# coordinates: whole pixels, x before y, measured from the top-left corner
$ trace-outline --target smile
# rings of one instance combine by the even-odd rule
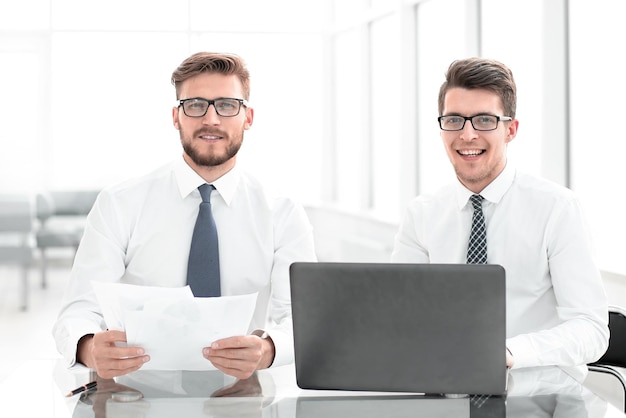
[[[485,152],[485,150],[481,150],[475,149],[477,150],[457,150],[457,154],[458,153],[463,156],[476,156],[480,155]]]

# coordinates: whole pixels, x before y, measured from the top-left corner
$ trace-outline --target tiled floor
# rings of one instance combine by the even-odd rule
[[[20,310],[21,280],[21,272],[18,267],[10,266],[0,266],[0,382],[7,378],[14,370],[29,359],[38,358],[55,358],[60,357],[56,350],[52,337],[51,330],[59,308],[61,299],[70,269],[70,262],[66,260],[56,260],[49,269],[48,284],[46,289],[41,288],[40,273],[38,267],[31,268],[29,272],[29,305],[26,311]]]

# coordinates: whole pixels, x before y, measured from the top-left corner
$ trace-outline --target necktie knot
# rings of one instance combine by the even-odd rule
[[[483,198],[481,195],[475,194],[470,197],[471,204],[472,203],[474,210],[477,210],[482,209],[482,204]]]
[[[215,187],[211,184],[207,184],[205,183],[198,187],[198,189],[201,195],[202,199],[203,202],[207,202],[210,203],[210,197],[211,193],[214,188]]]

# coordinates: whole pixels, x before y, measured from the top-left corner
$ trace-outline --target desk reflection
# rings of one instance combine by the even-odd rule
[[[72,417],[94,417],[98,418],[111,417],[234,417],[254,418],[263,416],[263,408],[272,402],[273,384],[270,373],[263,377],[264,385],[271,394],[264,395],[258,374],[253,374],[249,379],[239,380],[226,376],[218,371],[139,371],[129,375],[111,379],[97,378],[97,390],[82,395]],[[140,395],[134,398],[117,396],[121,393],[125,395],[136,393]]]
[[[509,374],[509,390],[507,395],[506,404],[507,417],[514,418],[531,417],[535,418],[552,417],[583,418],[598,418],[606,416],[608,407],[607,402],[598,397],[586,388],[578,381],[570,376],[561,369],[553,367],[514,370]]]
[[[566,417],[571,418],[602,418],[606,416],[607,404],[559,368],[537,368],[512,371],[509,376],[509,390],[506,397],[477,395],[460,397],[435,396],[415,394],[301,390],[296,386],[292,368],[282,368],[282,374],[271,370],[257,372],[250,379],[236,380],[217,371],[191,372],[141,371],[112,380],[99,379],[97,391],[83,394],[75,408],[73,417],[131,417],[144,418],[177,417],[183,418],[206,417],[240,417],[249,418],[272,417],[291,418],[400,417],[520,418]],[[115,396],[121,392],[141,393],[141,399],[126,403]]]

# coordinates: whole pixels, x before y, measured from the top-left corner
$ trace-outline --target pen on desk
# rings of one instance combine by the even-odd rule
[[[73,390],[66,395],[66,397],[70,397],[75,395],[86,391],[91,389],[96,388],[97,384],[96,380],[88,383]]]

